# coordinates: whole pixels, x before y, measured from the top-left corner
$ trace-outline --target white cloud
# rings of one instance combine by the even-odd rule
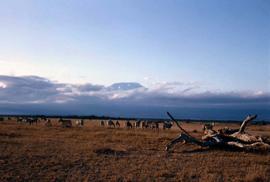
[[[72,108],[78,112],[82,110],[86,112],[85,106],[93,105],[97,108],[96,112],[104,110],[114,110],[115,104],[123,110],[131,112],[140,108],[144,108],[153,109],[157,107],[165,107],[176,108],[181,107],[190,108],[194,107],[209,108],[226,107],[230,108],[249,107],[258,110],[258,107],[262,108],[266,108],[270,106],[270,94],[261,91],[251,92],[214,92],[203,90],[199,85],[192,83],[171,82],[156,83],[152,88],[147,88],[137,83],[117,83],[107,87],[102,85],[95,85],[90,83],[84,84],[68,84],[56,82],[41,77],[33,76],[0,76],[0,106],[5,108],[6,104],[11,104],[15,107],[25,104],[38,104],[45,107],[52,107],[44,110],[48,110],[55,107],[54,104],[61,104],[61,108],[54,108],[59,111]],[[27,109],[25,108],[20,108],[18,110]],[[32,107],[28,109],[33,109]]]
[[[4,89],[5,87],[6,89],[7,85],[5,83],[1,82],[0,83],[0,88]]]

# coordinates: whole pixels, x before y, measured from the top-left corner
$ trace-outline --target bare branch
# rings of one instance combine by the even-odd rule
[[[178,122],[179,121],[176,121],[172,115],[168,112],[167,111],[168,116],[174,121],[180,130],[181,130],[186,134],[190,136],[191,136],[187,131],[182,128]]]
[[[257,115],[249,116],[251,115],[247,116],[247,118],[243,121],[241,126],[238,132],[241,133],[243,133],[248,123],[257,118]]]

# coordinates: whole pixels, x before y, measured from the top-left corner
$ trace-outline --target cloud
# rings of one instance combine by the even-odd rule
[[[140,88],[144,88],[143,87],[141,84],[132,82],[127,82],[125,83],[115,83],[108,87],[107,90],[116,91],[116,90],[121,91],[132,90]]]
[[[226,109],[231,112],[226,115],[233,113],[232,109],[240,111],[239,109],[250,111],[254,110],[263,114],[265,118],[270,118],[269,114],[265,114],[269,111],[270,101],[270,93],[260,91],[252,92],[215,92],[202,89],[198,84],[194,83],[169,82],[157,83],[150,88],[146,88],[139,83],[116,83],[107,87],[103,85],[95,85],[90,83],[84,84],[72,84],[55,82],[45,78],[36,76],[6,76],[2,75],[0,78],[0,109],[6,113],[25,113],[84,114],[97,114],[104,115],[127,116],[136,115],[154,117],[159,116],[160,112],[167,110],[182,110],[181,118],[186,114],[182,112],[190,113],[190,117],[200,115],[199,113],[208,113],[205,117],[210,116],[206,109],[211,110],[220,109],[216,112]],[[193,109],[194,112],[197,108],[197,114],[186,109]]]
[[[37,103],[43,101],[45,102],[53,98],[60,97],[62,96],[59,93],[56,89],[58,84],[54,84],[50,81],[44,78],[33,76],[18,77],[10,76],[0,76],[0,82],[4,84],[5,88],[0,89],[0,98],[1,98],[0,102],[3,103]]]

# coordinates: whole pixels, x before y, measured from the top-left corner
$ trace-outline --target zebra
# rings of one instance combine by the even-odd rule
[[[26,121],[27,124],[28,122],[30,126],[31,125],[34,123],[36,123],[37,126],[38,120],[37,118],[27,118]]]
[[[44,119],[46,120],[45,125],[46,126],[48,127],[52,127],[52,124],[50,119]]]
[[[209,124],[211,123],[207,123],[203,125],[202,129],[203,131],[208,130],[212,130],[215,125],[214,123]]]
[[[174,125],[170,122],[165,121],[163,124],[163,130],[168,129],[172,129],[170,128]]]
[[[146,121],[142,121],[141,127],[144,129],[149,128],[149,123]]]
[[[135,123],[135,128],[140,128],[142,120],[137,120]]]
[[[105,123],[102,119],[100,122],[100,126],[103,127],[105,126]]]
[[[159,123],[157,122],[152,122],[151,125],[151,129],[154,129],[159,130]]]
[[[61,117],[61,120],[60,118],[58,122],[61,122],[62,127],[67,128],[71,128],[72,126],[72,121],[70,120],[63,120]]]
[[[214,125],[215,127],[215,123],[210,123],[212,124],[209,123],[207,123],[203,125],[202,129],[205,135],[206,134],[210,134],[208,133],[212,134],[210,133],[215,133],[213,130]]]
[[[81,118],[80,120],[78,120],[75,122],[78,127],[83,127],[84,126],[84,122]]]
[[[21,117],[17,117],[17,123],[22,123],[23,122],[23,118]]]
[[[109,120],[107,121],[107,125],[110,129],[111,127],[115,128],[115,125],[113,121],[111,120]]]
[[[126,123],[126,128],[132,128],[133,127],[130,121],[128,119]]]
[[[115,124],[117,128],[120,128],[120,124],[119,121],[116,121],[116,124]]]

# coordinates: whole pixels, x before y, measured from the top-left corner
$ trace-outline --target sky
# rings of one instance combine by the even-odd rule
[[[167,1],[155,0],[144,1],[118,0],[111,1],[107,0],[45,0],[10,0],[0,2],[0,108],[2,113],[26,113],[97,114],[102,115],[148,117],[166,117],[163,113],[167,110],[172,110],[177,117],[200,118],[222,118],[229,119],[242,118],[250,112],[260,113],[262,119],[270,119],[270,2],[266,0],[243,0],[229,1],[199,0],[171,0]],[[69,107],[72,103],[75,107]]]

